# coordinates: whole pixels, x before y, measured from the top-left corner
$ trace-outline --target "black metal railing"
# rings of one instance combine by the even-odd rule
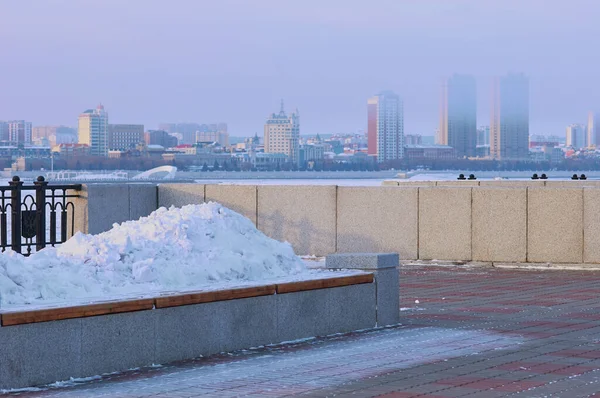
[[[72,199],[80,197],[78,193],[73,193],[81,190],[81,184],[65,185],[49,185],[41,175],[32,185],[25,185],[18,176],[14,176],[7,187],[0,187],[0,247],[3,252],[9,248],[26,256],[35,251],[41,250],[48,245],[55,246],[66,241],[74,233],[75,213],[75,205]]]

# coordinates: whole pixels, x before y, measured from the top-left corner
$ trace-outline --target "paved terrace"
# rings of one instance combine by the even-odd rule
[[[540,271],[482,268],[415,266],[401,270],[402,326],[375,331],[333,337],[274,347],[269,347],[104,377],[99,379],[41,391],[19,393],[20,397],[222,397],[246,396],[263,397],[299,396],[403,397],[600,397],[600,271]]]

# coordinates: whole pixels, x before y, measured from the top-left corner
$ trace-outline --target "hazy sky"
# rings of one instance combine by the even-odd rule
[[[279,108],[280,98],[284,97],[287,109],[300,108],[302,133],[351,132],[366,128],[366,98],[385,88],[397,91],[405,100],[405,132],[431,135],[437,126],[441,78],[454,72],[474,74],[478,80],[479,102],[479,124],[489,124],[491,77],[512,71],[527,73],[531,82],[531,134],[564,134],[566,124],[586,121],[588,110],[600,108],[600,0],[187,0],[0,0],[0,119],[27,119],[39,124],[76,124],[78,113],[102,101],[113,123],[143,123],[150,129],[162,121],[228,122],[232,136],[262,133],[264,119]]]

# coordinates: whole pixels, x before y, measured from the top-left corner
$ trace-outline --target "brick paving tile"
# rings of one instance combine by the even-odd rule
[[[233,397],[237,396],[278,397],[290,396],[321,397],[450,397],[600,397],[600,298],[597,294],[600,281],[600,271],[544,271],[461,266],[403,266],[400,271],[400,301],[402,326],[317,339],[307,342],[262,348],[107,376],[85,383],[72,382],[63,387],[50,386],[38,391],[9,392],[5,395],[25,397]]]
[[[431,394],[423,395],[418,394],[420,393],[406,392],[390,392],[392,393],[388,393],[381,395],[377,396],[380,398],[411,398],[415,397],[424,398],[447,398],[447,396],[439,395],[429,395]]]

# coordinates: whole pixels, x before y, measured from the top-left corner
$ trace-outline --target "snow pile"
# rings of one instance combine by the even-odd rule
[[[110,231],[96,235],[76,234],[60,247],[46,249],[27,258],[8,250],[0,255],[0,306],[37,303],[97,297],[112,298],[117,295],[170,290],[183,290],[222,281],[247,282],[265,280],[308,272],[302,260],[295,255],[290,245],[273,240],[257,230],[252,222],[239,214],[216,203],[167,208],[161,208],[147,217],[114,225]]]

